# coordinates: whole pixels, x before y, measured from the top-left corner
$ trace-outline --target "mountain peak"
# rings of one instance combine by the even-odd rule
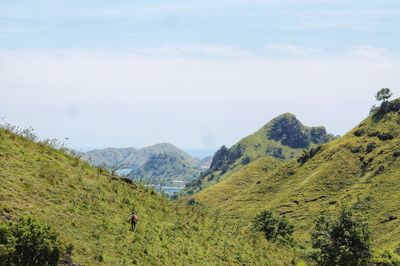
[[[275,118],[269,122],[266,126],[266,134],[268,139],[280,142],[284,145],[295,149],[304,148],[308,148],[312,144],[321,144],[326,142],[332,139],[331,135],[327,134],[326,128],[322,126],[314,127],[309,127],[305,126],[298,120],[294,114],[289,113],[285,113]]]
[[[272,122],[274,120],[291,119],[296,119],[297,121],[297,118],[293,113],[287,112],[285,113],[284,113],[278,116],[273,119],[272,118]]]
[[[325,127],[309,127],[305,126],[298,120],[294,114],[290,113],[285,113],[273,119],[259,130],[252,134],[244,138],[230,148],[222,146],[214,155],[209,169],[201,175],[199,179],[194,182],[189,186],[195,190],[202,187],[207,186],[207,183],[218,182],[224,174],[234,169],[238,169],[261,157],[267,157],[278,160],[287,160],[292,159],[301,154],[303,150],[332,140],[333,136],[327,133]]]

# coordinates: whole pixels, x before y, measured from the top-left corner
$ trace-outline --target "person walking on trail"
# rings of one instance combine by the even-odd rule
[[[129,220],[129,221],[131,224],[131,230],[134,232],[136,232],[138,220],[139,220],[136,211],[133,211]]]

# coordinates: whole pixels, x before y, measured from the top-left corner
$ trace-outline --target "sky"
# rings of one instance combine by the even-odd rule
[[[311,126],[323,125],[334,134],[344,134],[367,116],[370,108],[375,102],[374,95],[381,87],[390,87],[396,97],[400,97],[400,2],[396,0],[369,1],[363,0],[256,0],[173,1],[33,0],[1,0],[0,5],[0,120],[24,127],[33,127],[41,138],[58,138],[71,147],[80,150],[107,147],[142,147],[161,142],[170,142],[198,156],[211,154],[222,145],[229,146],[251,133],[279,114],[292,111],[304,124]]]

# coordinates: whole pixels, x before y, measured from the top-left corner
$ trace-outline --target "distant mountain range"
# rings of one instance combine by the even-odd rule
[[[256,132],[244,138],[230,148],[223,146],[214,154],[212,161],[208,170],[202,173],[200,178],[193,181],[188,186],[188,190],[189,194],[199,190],[219,181],[224,178],[227,172],[235,171],[257,159],[263,157],[269,157],[281,160],[289,160],[297,157],[306,149],[331,141],[335,138],[332,134],[328,134],[324,126],[310,127],[303,125],[292,113],[286,113],[277,117],[269,122]]]
[[[92,165],[99,166],[103,166],[116,169],[124,169],[124,173],[131,179],[138,180],[155,184],[163,184],[170,185],[175,181],[189,181],[198,177],[203,170],[208,169],[212,157],[207,157],[202,160],[193,157],[184,151],[169,143],[161,143],[139,149],[131,148],[109,148],[93,150],[83,154],[82,159],[89,161]]]

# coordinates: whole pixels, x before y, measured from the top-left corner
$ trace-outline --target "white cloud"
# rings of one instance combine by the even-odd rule
[[[77,15],[87,17],[105,17],[112,18],[119,17],[152,16],[176,14],[202,14],[205,12],[211,12],[214,10],[235,10],[239,12],[244,8],[271,8],[286,7],[302,5],[304,6],[309,5],[332,4],[345,1],[345,0],[275,0],[229,0],[207,1],[202,2],[200,1],[183,0],[179,1],[173,1],[153,3],[150,2],[137,4],[137,3],[124,6],[109,6],[88,10],[80,10],[76,12]]]
[[[291,55],[301,55],[301,57],[278,58],[250,55],[244,51],[232,47],[183,45],[175,47],[144,49],[134,49],[127,51],[93,50],[40,50],[10,51],[4,50],[0,52],[0,76],[1,104],[22,105],[80,104],[185,103],[189,104],[226,102],[239,103],[269,103],[277,101],[292,102],[302,101],[306,103],[311,101],[309,94],[321,101],[344,101],[340,97],[341,93],[353,93],[356,98],[360,97],[360,93],[367,89],[372,92],[381,86],[400,87],[400,77],[398,76],[399,60],[385,56],[385,51],[379,48],[363,47],[354,48],[345,54],[334,56],[306,56],[314,53],[314,49],[287,45],[270,46],[271,49]],[[348,88],[352,88],[353,92],[348,92]]]
[[[254,55],[249,51],[243,50],[232,46],[212,45],[168,45],[170,46],[155,47],[151,47],[131,48],[130,52],[140,55],[153,56],[165,56],[169,57],[174,56],[185,57],[183,56],[192,57],[206,57],[227,58],[248,57]]]
[[[24,33],[41,32],[50,29],[50,27],[46,26],[33,26],[35,27],[27,26],[7,26],[4,25],[0,26],[0,33],[8,34],[9,33]]]
[[[314,55],[322,53],[322,50],[317,48],[311,47],[306,47],[290,44],[269,44],[264,46],[264,49],[269,52],[276,55],[291,56],[307,56]]]
[[[369,107],[375,102],[373,96],[380,87],[391,87],[396,97],[400,96],[399,58],[389,56],[383,49],[367,47],[356,47],[345,53],[334,56],[273,57],[249,55],[231,47],[185,45],[168,48],[174,51],[133,49],[127,51],[93,50],[0,50],[0,117],[6,116],[9,122],[38,129],[43,137],[70,137],[74,146],[144,146],[157,142],[168,141],[183,147],[204,147],[204,136],[211,136],[216,146],[233,143],[241,137],[250,133],[278,114],[289,111],[298,115],[306,124],[313,125],[323,124],[333,133],[344,133],[367,115]],[[197,56],[200,52],[217,56]]]
[[[395,56],[390,54],[388,50],[384,48],[383,48],[368,46],[355,46],[357,47],[352,47],[346,54],[348,57],[353,58],[361,59],[378,60],[386,60],[390,58],[394,58]]]
[[[340,18],[328,19],[314,19],[309,19],[302,21],[297,21],[285,28],[291,29],[302,30],[314,30],[331,29],[338,28],[353,29],[358,30],[367,31],[372,29],[368,22],[364,21],[350,20],[344,20]]]

